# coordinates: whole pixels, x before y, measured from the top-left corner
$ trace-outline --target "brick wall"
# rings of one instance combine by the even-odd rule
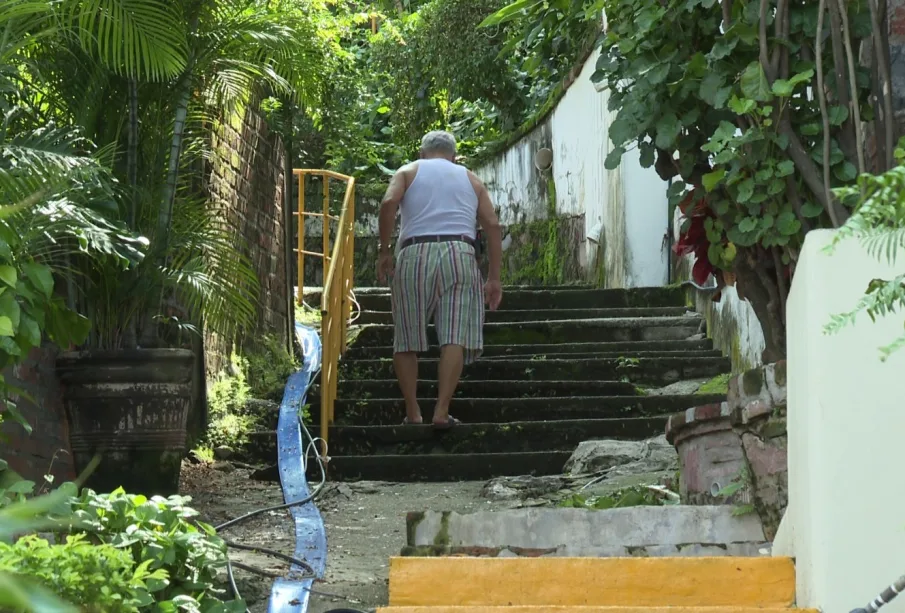
[[[278,135],[274,134],[254,105],[250,105],[244,116],[222,124],[212,136],[213,157],[208,183],[212,206],[221,211],[244,241],[260,283],[257,329],[240,343],[251,344],[262,334],[273,334],[285,342],[288,328],[287,282],[284,233],[283,202],[284,148]],[[208,332],[205,336],[206,364],[209,372],[218,370],[229,350],[229,343]]]
[[[9,463],[11,469],[17,472],[24,478],[41,483],[45,474],[54,474],[56,484],[75,477],[68,441],[68,426],[62,399],[61,388],[55,372],[56,347],[47,343],[43,347],[33,349],[28,358],[20,365],[3,370],[3,375],[10,383],[24,389],[32,399],[19,398],[17,402],[18,408],[34,429],[30,436],[19,425],[8,420],[1,426],[0,431],[10,439],[0,444],[0,456]]]

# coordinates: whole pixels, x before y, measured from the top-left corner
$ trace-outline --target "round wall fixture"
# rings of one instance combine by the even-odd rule
[[[535,155],[534,162],[536,168],[541,171],[545,171],[551,168],[553,160],[553,154],[551,149],[546,147],[538,150]]]

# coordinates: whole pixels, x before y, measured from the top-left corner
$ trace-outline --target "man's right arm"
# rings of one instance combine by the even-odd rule
[[[502,254],[502,237],[500,223],[495,211],[487,188],[473,173],[469,173],[470,177],[478,198],[478,208],[477,215],[479,223],[487,239],[489,262],[488,281],[500,282]]]

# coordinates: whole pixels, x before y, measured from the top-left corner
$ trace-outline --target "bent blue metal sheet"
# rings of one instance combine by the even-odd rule
[[[319,369],[321,361],[321,342],[316,330],[296,323],[296,333],[303,351],[304,365],[300,371],[291,376],[286,386],[281,406],[277,432],[279,470],[284,499],[287,503],[308,497],[311,493],[306,477],[304,465],[306,448],[299,423],[301,409],[304,405],[309,384]],[[325,527],[321,515],[313,501],[290,509],[295,525],[296,540],[295,557],[309,563],[319,578],[323,578],[326,566],[327,547]],[[267,613],[305,613],[308,609],[309,598],[314,579],[306,576],[306,571],[294,564],[288,576],[276,580],[272,589]]]

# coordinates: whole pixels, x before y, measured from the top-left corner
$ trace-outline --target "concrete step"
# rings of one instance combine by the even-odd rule
[[[642,440],[664,433],[667,416],[610,419],[586,419],[543,421],[523,421],[503,423],[465,423],[445,431],[436,430],[429,424],[411,425],[349,426],[331,425],[329,432],[329,454],[334,457],[368,455],[376,462],[380,456],[410,455],[497,454],[554,451],[572,452],[583,440],[598,439]],[[260,431],[249,434],[249,448],[255,459],[265,463],[273,463],[277,460],[276,431]]]
[[[461,382],[455,393],[456,398],[508,398],[578,396],[631,396],[637,394],[637,389],[632,383],[617,381],[577,381],[543,380],[528,381],[520,380],[489,380],[469,379]],[[338,387],[338,398],[352,400],[359,402],[376,398],[401,398],[398,383],[395,378],[380,379],[342,380]],[[435,379],[421,379],[418,384],[419,394],[436,398],[437,392],[437,384]],[[319,394],[319,387],[315,386],[312,390],[312,399]]]
[[[516,453],[538,451],[572,451],[583,441],[593,439],[615,439],[640,440],[664,433],[667,416],[606,419],[586,419],[543,421],[516,421],[505,423],[465,423],[445,431],[438,431],[428,425],[350,426],[333,426],[330,430],[330,452],[336,455],[365,455],[427,454]]]
[[[725,395],[715,394],[696,395],[630,396],[577,396],[510,398],[457,398],[451,406],[451,414],[466,423],[495,423],[558,420],[614,419],[623,418],[665,416],[693,407],[725,400]],[[404,403],[397,397],[361,401],[346,399],[337,401],[335,405],[336,425],[398,425],[405,415]],[[432,420],[435,396],[429,396],[419,400],[424,420]]]
[[[702,331],[703,319],[698,315],[677,317],[613,318],[512,323],[487,323],[484,327],[484,345],[551,344],[586,342],[678,341],[686,340]],[[355,344],[361,346],[385,346],[393,344],[393,326],[386,324],[371,324],[359,327]],[[428,339],[432,345],[438,344],[433,326],[428,327]]]
[[[685,290],[680,287],[667,287],[616,289],[602,289],[580,286],[523,287],[504,287],[502,307],[511,310],[588,308],[628,308],[685,306]],[[387,288],[355,288],[355,298],[363,310],[382,311],[390,311],[390,296]],[[311,293],[305,300],[310,304],[319,304],[320,294]]]
[[[628,359],[637,358],[681,357],[686,358],[722,357],[722,353],[717,350],[705,350],[703,351],[649,351],[627,352],[578,352],[566,351],[552,354],[548,356],[544,354],[524,353],[516,351],[509,355],[482,356],[481,360],[504,360],[521,359],[544,360],[549,358],[562,359],[596,359],[609,358],[613,359],[624,358]]]
[[[583,359],[511,360],[507,361],[489,360],[480,360],[466,367],[463,372],[463,380],[474,379],[487,380],[548,379],[575,380],[623,380],[650,385],[667,384],[686,379],[701,379],[710,378],[729,371],[731,367],[728,359],[720,357],[698,358],[643,358],[631,361],[620,359]],[[360,379],[390,379],[395,376],[391,358],[345,362],[341,364],[340,375],[343,380]],[[438,360],[426,359],[419,362],[419,376],[430,379],[436,377]]]
[[[584,557],[709,557],[728,556],[759,557],[771,551],[756,513],[736,517],[731,506],[682,506],[641,506],[603,510],[589,510],[569,508],[528,508],[466,514],[433,511],[409,513],[407,519],[407,543],[402,555],[420,556],[433,555],[467,555],[487,557],[537,556]]]
[[[693,311],[685,306],[671,306],[669,307],[616,308],[537,309],[510,309],[486,312],[485,321],[489,323],[509,323],[516,322],[584,319],[682,316]],[[389,310],[361,311],[356,324],[393,324],[393,313]]]
[[[613,354],[617,356],[634,357],[642,353],[655,352],[688,352],[713,351],[713,345],[710,339],[696,340],[619,342],[551,344],[486,345],[482,357],[490,357],[520,355],[543,355],[550,356],[562,353]],[[394,350],[392,344],[382,346],[370,347],[351,346],[344,356],[344,360],[391,357]],[[439,348],[434,346],[422,357],[439,357]]]
[[[336,481],[355,481],[359,480],[401,482],[449,482],[475,480],[485,480],[500,476],[543,475],[562,474],[563,467],[571,455],[572,451],[537,451],[522,453],[486,453],[407,455],[372,455],[344,456],[331,454],[329,466],[329,479]]]
[[[735,607],[787,608],[793,606],[795,595],[795,571],[793,561],[787,558],[748,558],[726,557],[704,558],[485,558],[458,557],[421,558],[402,557],[391,559],[389,586],[389,607],[445,607],[455,605],[474,607],[513,607],[518,606],[559,607],[588,606],[638,607],[649,612],[651,607],[723,607],[723,612]]]

